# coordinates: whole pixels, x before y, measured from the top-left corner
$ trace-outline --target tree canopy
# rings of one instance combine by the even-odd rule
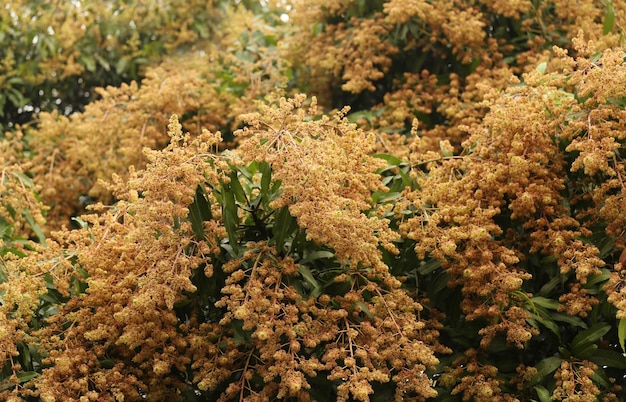
[[[145,0],[69,1],[9,0],[0,9],[0,195],[0,399],[10,401],[266,401],[270,400],[327,401],[454,400],[477,401],[626,401],[626,171],[626,65],[624,1],[506,0],[295,0],[253,1]]]

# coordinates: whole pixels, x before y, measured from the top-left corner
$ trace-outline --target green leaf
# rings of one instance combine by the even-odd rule
[[[335,256],[334,252],[323,250],[318,250],[307,254],[307,256],[300,261],[300,264],[306,264],[312,261],[320,259],[329,258],[334,258]]]
[[[403,185],[406,187],[410,187],[412,183],[412,180],[406,172],[402,169],[400,169],[398,173],[401,176]]]
[[[282,250],[287,239],[297,228],[297,223],[294,217],[291,216],[287,206],[284,206],[277,211],[273,227],[273,233],[276,246],[278,250]]]
[[[88,223],[84,221],[81,217],[72,217],[71,220],[72,221],[76,222],[80,228],[85,230],[88,229]]]
[[[537,65],[536,70],[537,71],[541,74],[544,75],[547,67],[547,63],[546,62],[542,62]]]
[[[526,386],[529,387],[533,387],[543,381],[546,377],[552,373],[561,365],[562,359],[558,357],[553,356],[542,360],[538,362],[536,366],[537,372],[530,380]]]
[[[599,366],[602,367],[606,366],[619,369],[621,370],[626,369],[626,357],[624,357],[622,353],[617,352],[613,350],[602,349],[598,349],[588,359],[595,363]]]
[[[12,171],[11,173],[24,185],[27,187],[32,188],[34,185],[32,179],[25,174],[21,172],[17,171]]]
[[[584,286],[585,288],[589,288],[599,283],[605,282],[610,278],[611,274],[609,270],[605,268],[603,269],[602,269],[600,274],[592,276],[591,278],[587,280],[587,282]]]
[[[579,317],[575,316],[571,316],[566,314],[554,312],[550,314],[552,315],[553,320],[562,322],[575,326],[583,328],[587,328],[587,326],[583,320]]]
[[[28,382],[29,381],[39,376],[39,373],[33,371],[29,371],[27,372],[23,372],[17,373],[17,377],[18,377],[20,383]]]
[[[7,84],[11,84],[12,86],[17,85],[23,85],[24,83],[24,79],[21,77],[17,76],[13,76],[5,80],[6,85]]]
[[[79,57],[79,60],[81,64],[85,67],[88,72],[94,73],[96,69],[96,64],[94,58],[86,53],[82,53]]]
[[[361,301],[357,301],[356,304],[356,305],[360,307],[362,312],[368,317],[370,318],[374,318],[367,305]]]
[[[251,339],[250,332],[243,329],[243,321],[239,320],[233,320],[231,324],[232,328],[234,332],[233,340],[236,344],[249,343]]]
[[[26,98],[24,98],[23,94],[18,90],[14,88],[11,88],[13,87],[5,89],[5,91],[6,97],[10,100],[13,105],[17,107],[21,107],[25,105],[27,102]]]
[[[112,369],[115,365],[115,361],[111,359],[105,359],[99,361],[100,366],[106,369]]]
[[[247,198],[242,186],[239,180],[237,172],[233,171],[230,175],[230,181],[229,186],[233,193],[237,201],[242,204],[247,204]]]
[[[533,304],[543,307],[546,309],[551,310],[557,310],[560,304],[557,300],[555,300],[543,297],[538,296],[531,299],[530,299]]]
[[[533,315],[533,318],[538,322],[547,328],[556,335],[559,340],[561,339],[561,335],[559,326],[553,321],[552,320],[548,318],[544,318],[537,315]]]
[[[571,349],[572,355],[580,359],[588,359],[595,354],[598,349],[598,345],[594,343],[587,343],[576,346],[578,347]]]
[[[590,344],[594,344],[611,329],[611,325],[604,323],[598,323],[579,333],[575,336],[571,344],[571,348],[575,355],[578,355],[577,350],[581,351],[585,351]]]
[[[239,226],[238,208],[235,201],[234,193],[230,184],[223,186],[223,195],[222,199],[223,203],[222,213],[223,217],[224,225],[228,234],[229,239],[229,243],[234,253],[238,254],[238,241],[237,230]]]
[[[400,198],[401,196],[401,192],[383,191],[378,190],[372,194],[372,199],[373,203],[377,204],[378,203],[382,203],[396,200]]]
[[[29,371],[33,371],[32,359],[29,346],[25,343],[24,342],[20,342],[16,345],[19,351],[21,359],[22,367],[23,368]]]
[[[209,36],[209,30],[205,23],[199,21],[195,21],[192,25],[192,29],[197,32],[202,39],[207,39]]]
[[[33,231],[37,237],[40,244],[45,245],[46,243],[46,238],[40,226],[36,223],[34,219],[28,210],[23,210],[22,214]]]
[[[388,162],[389,165],[394,166],[398,166],[402,164],[403,162],[401,159],[391,155],[385,154],[376,154],[372,156],[375,158],[382,159]]]
[[[534,388],[540,401],[541,402],[548,402],[552,401],[551,395],[549,391],[544,387],[540,385],[536,385],[538,386],[534,386]]]
[[[603,259],[609,255],[613,250],[615,239],[608,237],[602,239],[599,243],[595,244],[599,250],[600,252],[598,256],[599,258]],[[594,243],[592,239],[590,239],[586,242],[593,245]]]
[[[205,197],[205,193],[202,186],[198,185],[194,198],[194,202],[189,207],[189,220],[191,223],[193,232],[198,240],[205,240],[203,222],[210,220],[212,217],[210,205]]]
[[[607,3],[604,20],[603,29],[603,34],[606,35],[613,31],[615,20],[615,11],[611,0],[609,0]]]
[[[626,352],[625,346],[626,334],[626,318],[621,318],[618,325],[618,337],[620,345],[620,346],[623,352]]]
[[[130,61],[128,57],[123,57],[119,59],[118,60],[116,64],[115,69],[115,70],[118,75],[122,75],[127,69]]]
[[[608,389],[612,384],[612,382],[602,367],[598,367],[590,377],[591,380],[597,384],[602,388]]]
[[[261,162],[258,167],[259,171],[262,175],[261,180],[261,192],[267,194],[268,191],[270,187],[271,179],[271,170],[269,164],[266,162]]]
[[[110,65],[107,60],[102,57],[101,55],[97,54],[95,54],[94,57],[98,62],[104,69],[106,72],[110,71]]]
[[[417,271],[421,275],[427,275],[431,273],[441,267],[441,263],[440,261],[435,259],[432,259],[427,262],[422,262],[420,266]]]
[[[537,294],[537,295],[542,296],[546,296],[550,294],[554,289],[557,285],[561,284],[561,280],[560,276],[555,276],[542,286],[542,287]]]
[[[318,297],[321,293],[321,287],[319,283],[314,277],[311,272],[307,267],[303,265],[299,265],[299,272],[305,280],[313,289],[311,293],[311,297]]]

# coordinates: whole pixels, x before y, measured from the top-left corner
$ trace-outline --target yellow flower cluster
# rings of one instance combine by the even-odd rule
[[[65,314],[52,317],[40,336],[46,340],[42,346],[49,352],[45,363],[52,366],[36,379],[36,386],[43,400],[78,400],[80,394],[91,400],[102,398],[114,400],[118,393],[131,400],[141,400],[138,389],[150,389],[152,400],[166,400],[177,395],[173,385],[180,383],[170,374],[174,370],[183,371],[191,361],[186,350],[190,341],[178,329],[179,321],[174,308],[187,294],[197,291],[190,279],[193,270],[212,263],[208,255],[219,253],[219,239],[226,235],[222,227],[207,227],[206,241],[194,240],[189,222],[174,223],[187,217],[198,184],[218,183],[227,164],[212,154],[221,140],[220,136],[206,131],[194,138],[182,133],[182,128],[175,116],[169,122],[170,145],[162,151],[149,151],[146,155],[148,162],[146,169],[136,172],[131,169],[128,181],[118,179],[109,188],[120,200],[112,210],[101,205],[95,208],[106,213],[89,215],[84,218],[91,225],[80,230],[56,234],[67,250],[78,258],[77,262],[90,276],[85,280],[89,290],[81,298],[73,298],[65,307]],[[115,356],[120,361],[110,368],[106,365],[107,356]],[[24,268],[35,280],[37,272],[32,271],[39,263]],[[43,250],[41,254],[55,256],[56,247]]]
[[[283,194],[271,205],[276,209],[288,204],[290,213],[298,219],[299,226],[307,230],[307,236],[318,243],[328,245],[334,249],[338,258],[355,270],[374,268],[373,275],[386,271],[379,245],[391,252],[397,252],[393,242],[399,236],[388,227],[388,220],[367,215],[363,212],[371,208],[371,193],[384,188],[374,171],[383,166],[385,162],[370,156],[374,146],[374,137],[357,128],[343,117],[345,111],[330,118],[324,116],[317,121],[316,99],[312,100],[308,113],[303,107],[305,95],[299,95],[290,100],[280,99],[278,107],[262,106],[260,112],[242,117],[250,126],[236,134],[245,137],[236,151],[245,162],[256,160],[270,162],[274,176],[282,182]]]

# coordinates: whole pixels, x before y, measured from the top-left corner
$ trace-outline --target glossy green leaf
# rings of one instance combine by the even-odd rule
[[[86,53],[84,53],[79,56],[79,60],[82,65],[86,68],[86,70],[92,73],[95,72],[96,68],[96,63],[93,57]]]

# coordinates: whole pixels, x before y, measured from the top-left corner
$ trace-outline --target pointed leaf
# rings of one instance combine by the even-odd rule
[[[612,1],[608,1],[607,3],[604,20],[603,29],[603,34],[606,35],[613,31],[615,20],[615,11],[613,6]]]
[[[553,312],[551,315],[553,319],[553,320],[567,323],[571,325],[576,326],[583,328],[587,328],[587,326],[583,320],[579,317],[575,316],[572,316],[562,313]]]
[[[606,269],[602,269],[600,274],[592,276],[592,277],[588,279],[586,284],[584,286],[585,288],[589,288],[596,284],[601,283],[606,281],[610,278],[611,274],[609,270],[605,268]]]
[[[273,227],[273,233],[276,246],[278,250],[282,250],[283,246],[290,235],[295,231],[297,227],[297,223],[294,217],[291,216],[287,206],[285,206],[276,211],[276,216]]]
[[[46,243],[46,238],[40,226],[36,223],[34,219],[28,210],[24,210],[22,214],[33,231],[37,237],[40,244],[45,245]]]
[[[17,373],[17,377],[18,377],[20,383],[28,382],[29,381],[39,376],[39,373],[33,371],[29,371],[27,372],[23,372]]]
[[[622,318],[619,322],[618,327],[618,337],[620,345],[621,348],[623,352],[626,352],[625,346],[626,334],[626,318]]]
[[[558,301],[551,299],[543,297],[538,296],[531,299],[530,299],[533,304],[543,307],[549,310],[557,310],[560,304]]]
[[[559,340],[561,339],[560,329],[558,325],[557,326],[555,322],[548,318],[544,318],[537,315],[533,315],[533,318],[551,331],[556,335]]]
[[[589,344],[594,344],[611,329],[611,325],[604,323],[598,323],[583,331],[577,334],[574,338],[572,342],[571,347],[572,351],[576,354],[576,350],[584,351]]]
[[[271,170],[269,164],[266,162],[261,162],[259,165],[259,171],[262,175],[261,180],[261,190],[263,193],[267,193],[270,187],[271,179]]]
[[[324,250],[318,250],[308,254],[307,256],[300,261],[300,264],[305,264],[315,260],[326,258],[332,258],[336,255],[333,252]]]
[[[211,219],[212,217],[210,205],[205,197],[204,189],[199,185],[196,190],[194,201],[189,207],[189,219],[191,223],[193,231],[197,239],[202,240],[205,238],[204,233],[204,227],[203,222]]]
[[[230,181],[229,186],[233,193],[235,198],[239,203],[243,204],[247,204],[247,198],[242,186],[240,182],[236,171],[233,171],[230,175]]]
[[[431,260],[421,264],[417,271],[421,275],[426,275],[431,273],[441,267],[441,263],[440,261],[435,259],[431,259]]]
[[[299,265],[299,272],[305,280],[313,289],[311,293],[311,297],[318,297],[321,293],[321,287],[318,281],[314,277],[310,270],[304,265]]]
[[[233,191],[229,184],[223,187],[224,190],[222,199],[223,201],[223,212],[222,212],[224,224],[229,237],[229,242],[235,254],[238,252],[238,242],[237,229],[239,225],[238,210],[235,200],[234,192]]]
[[[394,166],[398,166],[403,163],[401,159],[391,155],[385,154],[376,154],[372,156],[375,158],[382,159],[388,162],[388,164]]]
[[[552,401],[551,394],[545,387],[538,385],[534,387],[534,388],[540,401],[541,402],[548,402]]]

